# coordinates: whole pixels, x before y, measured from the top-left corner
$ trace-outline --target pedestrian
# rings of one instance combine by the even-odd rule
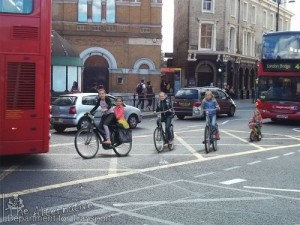
[[[166,87],[167,85],[165,80],[162,80],[160,86],[161,91],[166,93],[167,89],[166,91]]]
[[[148,81],[146,87],[146,97],[148,101],[148,103],[146,107],[147,107],[150,112],[152,104],[152,103],[154,96],[154,90],[152,86],[150,81]]]
[[[75,81],[74,80],[71,90],[72,93],[76,93],[80,92],[78,85],[79,84]]]
[[[231,88],[229,90],[229,94],[232,99],[235,99],[235,93],[234,88],[232,85]]]
[[[141,105],[141,110],[144,110],[144,105],[145,95],[145,91],[146,87],[144,83],[144,80],[140,80],[142,81],[137,85],[136,90],[137,95],[138,93],[138,103],[136,107],[137,107],[138,109],[139,105]]]

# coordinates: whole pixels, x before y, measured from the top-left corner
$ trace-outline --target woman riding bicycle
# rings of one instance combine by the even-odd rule
[[[161,122],[165,122],[165,128],[167,135],[169,144],[173,144],[173,140],[174,138],[170,128],[171,126],[172,120],[174,117],[174,112],[173,108],[172,103],[167,97],[167,96],[164,92],[160,92],[159,95],[159,99],[160,99],[157,104],[157,106],[155,112],[162,112],[161,118]],[[159,121],[157,121],[157,126],[159,123]]]
[[[95,106],[90,112],[92,114],[96,111],[99,106],[101,107],[102,116],[101,119],[99,126],[101,131],[102,136],[104,136],[105,140],[103,143],[104,144],[111,144],[110,135],[109,125],[116,123],[116,119],[113,108],[113,105],[111,101],[107,95],[106,96],[106,92],[104,89],[100,89],[98,92],[99,97],[97,102]]]
[[[211,122],[211,124],[216,130],[216,139],[219,140],[220,140],[220,136],[217,124],[216,123],[216,110],[220,110],[220,108],[214,96],[211,91],[206,91],[205,96],[202,102],[201,107],[206,114],[206,112],[207,110],[209,114],[209,118]]]

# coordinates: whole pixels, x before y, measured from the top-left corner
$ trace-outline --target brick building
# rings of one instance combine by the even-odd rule
[[[182,67],[184,81],[186,86],[206,86],[212,83],[216,86],[220,86],[227,84],[234,87],[235,91],[240,93],[242,89],[244,94],[251,93],[252,88],[255,88],[255,82],[257,71],[257,62],[260,52],[263,32],[275,31],[277,10],[279,5],[273,0],[192,0],[185,1],[181,0],[175,0],[174,11],[175,16],[174,21],[174,55],[173,64],[177,67]],[[279,30],[289,30],[292,13],[286,9],[284,4],[281,4],[279,14]],[[221,72],[217,72],[220,67]]]
[[[81,85],[82,91],[89,92],[93,86],[102,84],[110,92],[134,93],[137,83],[142,79],[151,81],[154,87],[159,87],[160,81],[161,49],[162,38],[161,29],[162,5],[161,0],[53,0],[52,21],[52,29],[56,31],[69,42],[72,46],[79,54],[83,64],[82,75],[79,79],[82,79]]]

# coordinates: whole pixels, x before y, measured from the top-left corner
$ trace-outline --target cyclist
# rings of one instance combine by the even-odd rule
[[[90,112],[92,114],[96,111],[99,106],[101,107],[102,117],[99,125],[101,133],[105,140],[103,143],[106,144],[110,145],[111,143],[110,136],[109,125],[116,123],[116,119],[113,108],[114,106],[111,101],[109,97],[106,95],[106,91],[103,89],[99,89],[98,93],[99,97],[97,102],[95,106]]]
[[[174,118],[174,110],[172,104],[172,103],[168,98],[168,96],[164,93],[166,92],[160,92],[159,95],[159,100],[157,104],[156,110],[153,112],[162,112],[161,121],[161,122],[165,122],[165,128],[167,135],[169,144],[173,144],[173,140],[174,138],[170,128],[171,128],[172,119]],[[157,124],[158,126],[159,122],[157,119]]]
[[[209,118],[211,122],[211,124],[216,130],[216,139],[219,140],[220,140],[220,136],[217,124],[216,123],[216,110],[220,110],[220,108],[214,96],[210,90],[206,91],[205,96],[202,102],[201,107],[204,112],[208,111],[209,115]]]
[[[261,129],[263,120],[261,115],[260,111],[256,109],[254,112],[254,114],[250,122],[248,123],[252,124],[251,123],[255,125],[255,127],[257,130],[257,134],[260,135],[261,135]]]

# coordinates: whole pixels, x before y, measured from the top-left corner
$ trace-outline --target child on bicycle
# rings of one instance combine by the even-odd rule
[[[260,135],[261,135],[261,129],[263,120],[261,115],[260,111],[256,109],[254,112],[254,114],[250,122],[249,123],[249,124],[253,124],[257,130],[257,134]]]
[[[116,100],[116,104],[117,104],[114,109],[115,116],[117,120],[117,122],[123,126],[123,128],[128,129],[129,127],[129,125],[125,119],[124,109],[123,98],[121,97],[117,97]]]
[[[220,136],[218,127],[216,123],[216,110],[220,110],[220,108],[214,96],[210,90],[206,91],[205,96],[202,102],[201,107],[204,113],[206,113],[207,110],[209,114],[209,118],[211,122],[211,124],[214,128],[215,126],[216,132],[216,139],[219,140],[220,140]]]
[[[172,104],[172,103],[168,98],[168,97],[164,92],[160,92],[159,95],[159,99],[160,99],[157,104],[157,106],[155,112],[163,112],[161,116],[161,122],[165,122],[165,128],[167,135],[169,144],[173,144],[173,140],[174,138],[170,128],[171,128],[172,119],[174,118],[174,110]],[[158,126],[159,122],[157,119],[157,124]]]

